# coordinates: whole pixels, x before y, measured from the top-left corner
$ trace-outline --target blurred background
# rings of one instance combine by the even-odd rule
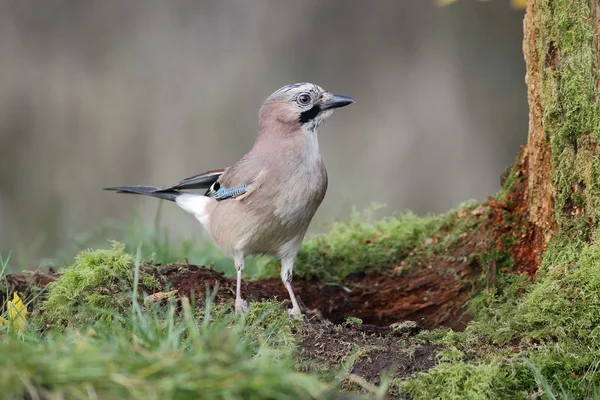
[[[522,11],[511,8],[508,0],[484,2],[462,0],[443,8],[428,0],[328,0],[277,1],[273,0],[134,1],[112,0],[0,0],[0,255],[12,251],[12,260],[34,269],[41,259],[50,258],[82,236],[106,243],[106,234],[85,236],[85,232],[97,232],[110,221],[128,223],[136,218],[152,225],[159,203],[154,199],[104,192],[103,187],[128,184],[168,185],[199,172],[229,166],[251,148],[256,135],[258,107],[268,95],[285,84],[307,80],[354,98],[357,103],[336,113],[320,132],[320,148],[329,172],[329,191],[311,226],[312,234],[324,231],[332,220],[347,218],[354,207],[360,211],[375,202],[387,204],[380,216],[408,209],[419,213],[442,212],[468,199],[482,200],[498,191],[500,177],[526,139],[528,114],[522,52]],[[202,237],[202,230],[195,220],[171,204],[164,204],[161,221],[172,237]]]

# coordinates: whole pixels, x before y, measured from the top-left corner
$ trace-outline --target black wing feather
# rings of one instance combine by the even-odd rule
[[[162,191],[178,190],[193,189],[208,189],[218,180],[225,170],[221,169],[222,170],[215,170],[209,171],[205,173],[192,176],[181,181],[177,184],[166,188],[160,190]]]

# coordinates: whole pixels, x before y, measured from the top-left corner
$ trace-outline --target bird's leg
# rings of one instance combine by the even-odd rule
[[[302,315],[302,312],[299,306],[292,288],[291,284],[293,277],[293,268],[295,259],[295,255],[294,257],[286,257],[282,258],[281,274],[281,278],[283,283],[289,294],[292,304],[292,308],[287,311],[291,318],[295,318]]]
[[[235,305],[235,310],[237,314],[243,314],[247,309],[247,302],[241,298],[241,284],[242,274],[244,267],[244,258],[243,254],[238,254],[234,256],[234,260],[237,272],[236,296]]]

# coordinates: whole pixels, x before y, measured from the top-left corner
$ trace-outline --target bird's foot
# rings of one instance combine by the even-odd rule
[[[248,304],[247,301],[240,298],[237,298],[235,302],[235,311],[237,315],[243,315],[247,312],[248,308]]]
[[[298,307],[293,307],[295,308],[288,309],[288,314],[290,317],[291,318],[297,320],[304,320],[305,318],[300,308]]]

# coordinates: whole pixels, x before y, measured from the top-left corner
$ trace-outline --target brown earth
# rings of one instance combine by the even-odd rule
[[[357,359],[352,365],[349,372],[364,378],[371,384],[378,384],[382,375],[389,374],[395,377],[402,378],[433,367],[436,362],[437,347],[429,343],[414,342],[407,346],[407,339],[420,330],[415,323],[411,322],[384,328],[365,325],[354,327],[347,324],[337,325],[327,321],[319,324],[308,323],[299,341],[299,353],[301,360],[305,361],[304,370],[313,370],[321,368],[330,369],[332,365],[337,367],[350,353],[355,352]]]
[[[427,328],[446,326],[458,330],[464,329],[465,320],[461,315],[461,307],[469,298],[469,291],[457,284],[458,278],[468,279],[481,272],[476,264],[466,264],[459,270],[445,270],[438,264],[435,269],[423,268],[411,274],[395,275],[391,273],[382,273],[354,274],[338,284],[331,284],[315,281],[293,281],[294,290],[306,313],[337,323],[350,316],[359,318],[366,324],[385,326],[407,320],[417,321],[420,326]],[[170,290],[175,289],[180,296],[193,297],[201,301],[205,296],[207,288],[216,288],[216,301],[233,303],[235,296],[235,279],[229,278],[214,270],[187,264],[172,264],[165,266],[156,266],[156,274],[162,280],[169,283]],[[257,281],[243,281],[241,289],[244,297],[249,301],[256,301],[264,299],[276,299],[288,301],[288,295],[280,279],[266,279]]]

